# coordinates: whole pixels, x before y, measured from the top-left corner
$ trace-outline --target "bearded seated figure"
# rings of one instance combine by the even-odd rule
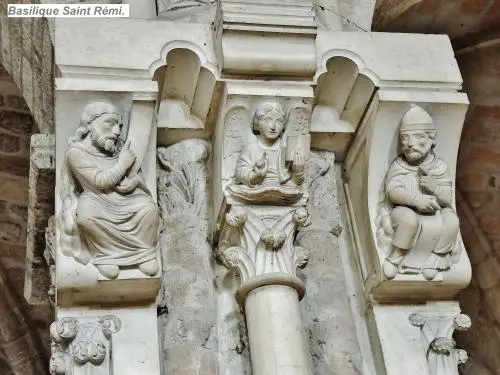
[[[226,191],[229,195],[242,202],[252,204],[275,204],[279,205],[296,203],[303,195],[303,191],[301,187],[305,178],[304,172],[305,158],[302,150],[296,150],[293,162],[287,164],[285,160],[284,149],[281,139],[285,126],[285,113],[280,103],[264,103],[256,111],[253,121],[253,131],[257,135],[255,141],[246,146],[242,151],[236,165],[235,175],[237,183],[229,186]]]
[[[65,157],[70,194],[65,197],[62,216],[65,235],[77,240],[63,245],[63,252],[70,253],[75,259],[84,264],[90,263],[97,267],[100,273],[109,278],[116,278],[122,268],[137,268],[146,275],[153,276],[158,272],[157,251],[157,239],[159,223],[158,209],[140,174],[128,174],[136,158],[128,143],[118,152],[118,136],[121,130],[121,119],[115,108],[111,104],[98,102],[90,104],[85,108],[77,135],[71,142]]]
[[[386,176],[386,194],[392,209],[390,215],[393,234],[391,252],[383,264],[383,270],[386,277],[392,279],[399,273],[420,273],[428,280],[434,279],[439,271],[445,271],[452,265],[459,227],[458,218],[452,206],[452,183],[446,163],[435,155],[434,150],[436,133],[431,116],[418,106],[412,105],[403,118],[400,129],[400,143],[402,154],[392,164]]]

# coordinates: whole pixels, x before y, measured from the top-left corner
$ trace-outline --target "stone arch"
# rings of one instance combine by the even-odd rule
[[[216,78],[210,69],[204,66],[199,54],[191,49],[187,48],[176,48],[169,50],[165,58],[166,64],[156,70],[154,76],[159,85],[160,101],[158,116],[158,128],[181,128],[204,129],[211,109],[216,85]]]
[[[376,87],[371,77],[366,74],[367,70],[359,59],[336,55],[325,60],[324,69],[318,76],[315,92],[315,104],[312,115],[311,124],[313,135],[312,143],[317,147],[335,151],[338,159],[342,161],[357,129],[360,125],[373,96]],[[326,137],[325,133],[329,133],[333,135]]]

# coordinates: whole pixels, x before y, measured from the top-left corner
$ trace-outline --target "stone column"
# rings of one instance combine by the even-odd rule
[[[311,374],[309,355],[303,332],[303,326],[298,301],[298,292],[290,286],[277,284],[264,286],[253,289],[247,296],[245,303],[245,310],[251,354],[253,374],[257,375],[272,374],[304,375]]]

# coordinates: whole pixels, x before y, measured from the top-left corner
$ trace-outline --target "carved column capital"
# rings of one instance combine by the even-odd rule
[[[111,354],[111,336],[122,328],[120,319],[113,315],[105,315],[107,316],[82,318],[64,317],[52,323],[50,327],[50,333],[52,341],[51,347],[50,370],[51,375],[76,375],[80,373],[102,375],[112,375]]]
[[[471,326],[471,320],[468,316],[464,314],[433,312],[423,312],[410,314],[409,321],[414,326],[420,328],[421,332],[422,341],[426,350],[426,355],[428,367],[430,375],[458,375],[457,365],[465,363],[468,359],[466,350],[456,349],[456,343],[452,336],[455,331],[467,331]]]

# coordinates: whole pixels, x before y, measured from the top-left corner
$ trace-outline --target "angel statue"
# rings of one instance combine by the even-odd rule
[[[254,115],[252,123],[252,131],[256,135],[255,139],[243,148],[236,163],[235,176],[236,184],[228,186],[228,191],[235,197],[247,203],[264,204],[287,204],[296,202],[303,194],[302,185],[305,179],[305,150],[299,147],[294,150],[292,160],[286,160],[287,150],[282,136],[285,129],[286,115],[282,106],[277,102],[265,102],[259,106]]]
[[[130,140],[125,143],[119,138],[122,127],[121,117],[115,106],[106,102],[92,102],[84,107],[75,137],[71,138],[65,155],[62,176],[62,206],[59,216],[59,235],[61,250],[65,255],[74,257],[79,262],[85,264],[92,263],[104,277],[115,279],[123,268],[137,268],[147,276],[155,276],[159,269],[157,258],[157,242],[159,223],[158,209],[140,173],[130,173],[131,168],[137,157],[130,147]]]
[[[453,207],[452,181],[445,162],[436,156],[434,149],[436,142],[436,130],[431,116],[423,109],[416,105],[412,105],[402,118],[399,133],[401,155],[394,160],[386,175],[385,188],[386,203],[389,208],[385,217],[379,213],[379,231],[391,237],[390,249],[383,265],[383,272],[388,279],[392,279],[399,273],[420,273],[428,280],[434,279],[439,271],[444,271],[450,268],[454,260],[459,224],[458,218]]]

